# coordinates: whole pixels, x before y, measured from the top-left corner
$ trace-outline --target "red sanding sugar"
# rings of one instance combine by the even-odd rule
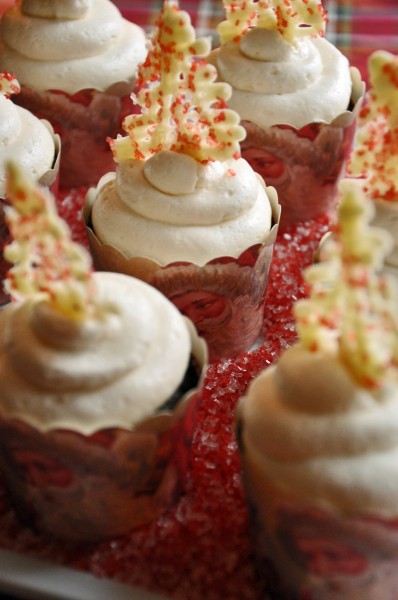
[[[5,493],[0,484],[0,546],[48,559],[90,572],[99,577],[109,577],[146,588],[180,600],[267,600],[272,570],[264,574],[260,581],[255,574],[248,530],[247,512],[242,489],[239,460],[234,434],[234,419],[236,404],[253,378],[276,359],[284,348],[292,344],[296,338],[292,310],[293,301],[305,295],[301,275],[302,269],[313,261],[313,254],[329,225],[325,217],[284,230],[277,239],[264,312],[264,331],[261,346],[232,360],[215,363],[209,366],[205,381],[202,405],[193,442],[192,458],[186,492],[175,508],[155,522],[121,538],[92,546],[73,547],[46,540],[20,525],[8,503]],[[84,195],[81,191],[60,193],[59,210],[71,227],[75,240],[86,243],[81,218],[81,208]]]

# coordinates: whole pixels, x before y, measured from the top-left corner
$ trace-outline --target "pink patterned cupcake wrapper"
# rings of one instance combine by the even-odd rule
[[[387,518],[373,514],[345,514],[285,492],[268,481],[256,468],[242,450],[242,463],[244,483],[248,502],[252,537],[260,577],[268,576],[267,589],[273,588],[276,598],[281,596],[290,600],[391,600],[396,597],[398,586],[398,518]],[[271,575],[270,564],[275,568],[276,578]]]
[[[18,420],[0,419],[0,466],[12,503],[21,519],[36,531],[57,538],[80,543],[93,542],[123,534],[156,518],[176,501],[184,489],[190,454],[190,448],[200,402],[200,394],[194,391],[180,403],[174,411],[162,412],[142,422],[134,429],[110,428],[87,435],[64,429],[57,429],[44,433]]]
[[[62,159],[60,171],[60,186],[65,187],[76,187],[96,185],[102,175],[115,169],[115,163],[107,139],[109,137],[113,138],[122,132],[122,122],[125,116],[134,111],[134,106],[130,96],[132,91],[132,84],[120,83],[113,86],[104,92],[100,92],[90,89],[81,91],[73,95],[57,90],[50,90],[40,93],[24,86],[21,87],[21,93],[15,98],[15,102],[27,109],[37,116],[48,120],[62,139]]]
[[[186,262],[173,263],[163,266],[153,260],[143,257],[128,259],[114,247],[100,243],[91,226],[91,207],[97,191],[90,189],[84,209],[84,218],[90,248],[96,268],[100,270],[121,272],[141,279],[160,290],[185,315],[193,322],[198,332],[207,342],[210,361],[229,358],[249,349],[261,335],[263,325],[265,296],[281,210],[276,199],[270,190],[274,224],[265,242],[248,247],[239,257],[219,257],[202,266]]]

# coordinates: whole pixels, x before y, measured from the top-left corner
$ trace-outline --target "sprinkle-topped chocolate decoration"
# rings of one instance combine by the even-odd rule
[[[13,74],[5,72],[1,72],[0,75],[0,94],[8,98],[13,94],[18,94],[20,91],[20,86],[17,80]]]
[[[163,150],[169,150],[190,156],[200,162],[237,158],[240,154],[239,141],[245,137],[244,129],[239,125],[239,115],[227,107],[226,102],[231,94],[231,88],[227,83],[216,82],[217,70],[204,59],[210,53],[210,41],[206,38],[196,38],[188,13],[180,10],[176,1],[166,1],[158,19],[151,50],[138,72],[138,85],[140,89],[135,98],[143,113],[127,116],[123,126],[128,135],[110,141],[117,163],[130,159],[144,160]]]
[[[224,8],[226,12],[227,20],[219,24],[218,30],[222,44],[231,41],[239,41],[253,26],[277,31],[287,41],[292,43],[299,37],[312,35],[313,36],[324,35],[327,14],[319,0],[223,0]]]
[[[357,144],[352,156],[349,167],[350,173],[356,176],[361,176],[367,178],[365,184],[372,197],[390,201],[398,201],[398,56],[385,51],[377,51],[372,54],[369,60],[369,72],[371,88],[368,95],[367,101],[361,113],[360,126],[358,131]]]
[[[398,381],[398,287],[394,278],[378,274],[392,241],[386,233],[368,225],[372,212],[372,203],[365,195],[357,181],[345,179],[340,185],[341,201],[338,213],[338,221],[334,233],[322,247],[322,262],[305,270],[305,279],[310,291],[309,298],[298,302],[295,308],[298,332],[303,346],[310,351],[319,351],[338,357],[359,383],[365,387],[376,388],[389,380]]]
[[[12,163],[7,166],[7,183],[6,196],[12,206],[5,206],[6,219],[13,241],[4,248],[4,258],[14,265],[9,271],[5,283],[5,288],[14,300],[45,300],[55,310],[72,319],[81,320],[88,318],[103,318],[111,308],[96,302],[92,278],[91,258],[84,248],[72,241],[68,226],[57,214],[54,200],[48,189],[35,184],[17,165]]]

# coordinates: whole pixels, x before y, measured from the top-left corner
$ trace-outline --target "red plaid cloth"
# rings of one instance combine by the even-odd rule
[[[327,38],[339,48],[348,58],[353,66],[357,66],[366,80],[367,74],[366,64],[369,54],[378,49],[384,49],[394,53],[398,53],[398,0],[324,0],[323,5],[328,12],[329,22],[327,28]],[[222,0],[180,0],[180,7],[190,14],[198,35],[211,35],[217,45],[216,25],[224,18]],[[125,17],[141,26],[147,31],[151,31],[163,2],[162,0],[113,0]],[[15,4],[15,0],[0,0],[0,14],[5,7]]]
[[[369,54],[378,49],[384,49],[394,53],[398,53],[398,0],[324,0],[323,5],[328,12],[329,22],[327,26],[327,38],[339,48],[348,58],[353,66],[357,66],[366,80],[367,73],[366,65]],[[224,18],[222,0],[180,0],[180,7],[191,14],[192,24],[196,27],[198,35],[211,35],[217,45],[216,25]],[[141,0],[115,0],[125,17],[142,26],[149,32],[152,28],[162,4],[162,0],[145,1]]]

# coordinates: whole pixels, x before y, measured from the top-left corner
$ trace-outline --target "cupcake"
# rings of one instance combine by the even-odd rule
[[[326,14],[318,0],[274,0],[266,2],[223,0],[227,18],[217,27],[222,45],[212,53],[212,60],[217,68],[220,80],[228,82],[232,87],[232,95],[229,101],[230,107],[238,112],[248,135],[242,143],[242,155],[268,184],[275,187],[283,210],[281,224],[285,227],[326,214],[333,214],[337,197],[337,184],[342,175],[352,144],[356,119],[364,87],[357,69],[350,69],[347,59],[324,36]]]
[[[252,383],[238,407],[237,428],[244,482],[250,510],[254,543],[260,566],[271,560],[280,576],[280,585],[292,600],[343,600],[357,598],[364,600],[386,600],[394,597],[397,586],[397,504],[398,488],[397,465],[398,403],[398,289],[395,279],[379,273],[391,240],[380,230],[368,226],[372,206],[355,181],[345,180],[341,185],[342,195],[336,230],[322,247],[321,263],[307,268],[305,278],[310,290],[308,298],[298,302],[295,307],[299,341],[285,352],[276,364],[263,371]]]
[[[232,356],[249,349],[259,336],[262,327],[265,293],[279,216],[279,211],[275,190],[266,187],[262,180],[239,155],[239,141],[244,135],[237,114],[225,105],[231,90],[227,84],[216,83],[216,70],[204,60],[210,50],[208,39],[196,39],[188,14],[172,2],[165,2],[158,21],[151,49],[145,62],[139,69],[139,92],[136,99],[142,110],[142,114],[126,117],[124,124],[127,135],[111,141],[117,164],[116,174],[106,175],[87,195],[84,216],[95,266],[103,270],[115,270],[141,278],[163,292],[183,313],[191,318],[208,345],[211,360]]]
[[[15,73],[21,85],[21,92],[16,101],[38,116],[49,120],[61,137],[63,145],[63,157],[60,174],[60,184],[65,187],[73,187],[96,184],[101,176],[113,168],[114,163],[106,138],[117,134],[127,106],[131,105],[130,96],[133,89],[137,65],[146,58],[146,43],[144,30],[122,18],[118,8],[108,0],[55,0],[44,2],[40,0],[22,0],[18,5],[5,12],[0,23],[0,69],[4,69]]]
[[[156,518],[176,501],[184,489],[192,436],[200,400],[200,375],[206,359],[205,345],[197,336],[193,327],[161,293],[143,282],[121,274],[92,272],[90,258],[85,249],[71,242],[68,228],[56,214],[52,198],[46,190],[35,186],[14,166],[9,169],[8,195],[13,205],[7,208],[7,220],[14,240],[5,250],[7,259],[14,264],[5,283],[13,301],[0,312],[0,471],[14,507],[26,524],[45,535],[75,542],[91,542],[123,534]]]
[[[18,94],[20,90],[19,83],[11,73],[0,73],[0,243],[2,248],[8,238],[8,231],[4,220],[3,207],[5,196],[6,183],[5,166],[8,160],[15,160],[36,179],[55,190],[57,183],[57,177],[60,154],[60,146],[59,137],[55,135],[49,123],[38,119],[30,112],[13,104],[10,99],[11,94]],[[7,264],[2,257],[0,264],[0,282],[8,268]],[[1,287],[0,292],[0,305],[8,301],[8,297]]]
[[[350,174],[363,178],[364,188],[373,200],[375,209],[374,224],[388,231],[394,239],[394,246],[391,252],[385,259],[386,268],[396,274],[398,266],[398,111],[398,56],[385,51],[376,51],[368,59],[370,86],[363,109],[360,114],[359,124],[354,151],[351,157],[348,167]]]

